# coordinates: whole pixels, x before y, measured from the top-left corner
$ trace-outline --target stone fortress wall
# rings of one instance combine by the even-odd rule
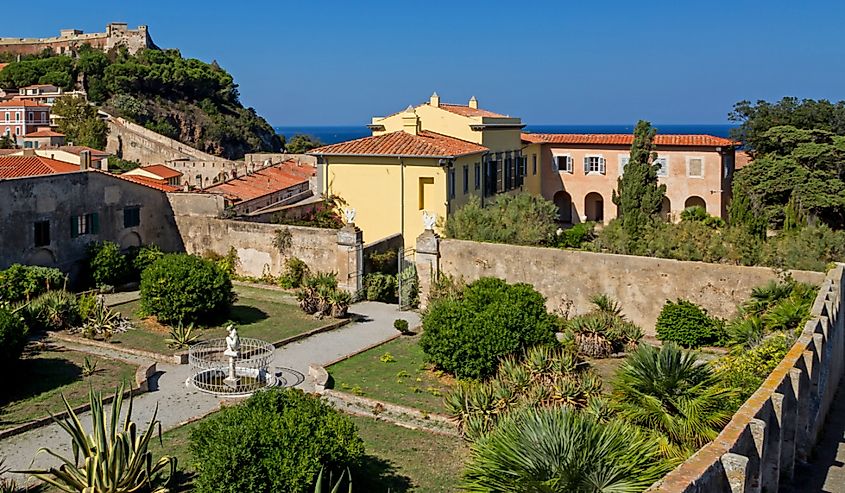
[[[28,55],[37,54],[48,48],[56,53],[68,53],[73,52],[86,44],[103,51],[109,51],[120,46],[124,46],[133,54],[142,49],[156,47],[151,38],[147,26],[142,25],[135,29],[128,29],[127,24],[114,22],[107,25],[105,32],[95,33],[85,33],[81,30],[71,29],[61,29],[59,36],[43,38],[14,38],[0,37],[0,52],[12,53],[18,55]]]

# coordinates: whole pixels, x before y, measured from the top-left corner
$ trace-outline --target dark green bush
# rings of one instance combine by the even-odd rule
[[[29,329],[30,333],[46,331],[54,331],[68,329],[78,326],[82,321],[76,295],[61,289],[44,293],[22,306],[18,314],[22,316]]]
[[[347,467],[353,468],[359,464],[364,455],[364,446],[351,420],[317,398],[295,389],[274,389],[257,393],[240,405],[229,407],[202,421],[192,430],[190,447],[198,471],[193,485],[197,493],[273,493],[277,492],[300,493],[311,492],[322,466],[338,474]]]
[[[383,252],[374,252],[369,255],[368,259],[372,269],[375,272],[379,272],[385,274],[396,274],[398,269],[397,256],[397,252],[393,250],[388,250]]]
[[[546,310],[544,297],[527,284],[507,284],[504,280],[493,278],[482,278],[470,284],[464,289],[460,298],[447,297],[434,301],[423,316],[423,333],[419,344],[430,361],[440,368],[461,378],[484,378],[495,372],[501,357],[518,352],[537,344],[551,344],[555,342],[554,332],[555,320]]]
[[[710,317],[705,310],[690,301],[680,299],[676,302],[667,301],[658,317],[656,324],[657,337],[662,341],[673,341],[686,348],[694,348],[706,345],[712,345],[724,341],[724,322]]]
[[[7,269],[0,272],[0,302],[14,303],[19,301],[31,299],[49,290],[63,288],[67,280],[66,276],[58,269],[35,266],[27,266],[19,264],[14,264]]]
[[[393,324],[394,328],[403,334],[410,334],[409,324],[407,320],[401,319],[396,319]]]
[[[147,245],[140,248],[134,258],[132,263],[139,276],[143,271],[157,260],[164,256],[166,254],[156,245]]]
[[[23,320],[18,314],[7,308],[0,306],[0,367],[8,367],[18,360],[27,341],[28,330]]]
[[[284,270],[279,279],[279,285],[284,288],[291,289],[301,287],[310,273],[310,270],[307,264],[302,260],[296,257],[291,257],[285,260]]]
[[[88,254],[89,274],[95,286],[116,286],[131,281],[132,267],[128,258],[121,250],[119,244],[112,242],[106,241],[104,242],[93,242],[88,245]]]
[[[372,301],[378,301],[390,303],[396,302],[396,295],[397,285],[395,276],[377,272],[366,275],[364,281],[364,287],[366,291],[367,300]]]
[[[147,314],[157,316],[160,321],[168,323],[199,323],[212,321],[217,317],[225,315],[235,298],[229,274],[214,262],[196,256],[184,254],[167,254],[147,268],[141,276],[140,293],[142,310]]]
[[[563,248],[580,248],[583,244],[592,240],[594,236],[594,229],[595,223],[589,222],[585,223],[580,223],[566,229],[560,230],[560,233],[555,235],[555,246]]]
[[[466,240],[523,245],[536,245],[547,244],[554,235],[556,228],[557,208],[553,203],[538,195],[526,192],[514,194],[498,194],[483,207],[477,196],[471,195],[467,204],[448,216],[444,229],[447,237]]]

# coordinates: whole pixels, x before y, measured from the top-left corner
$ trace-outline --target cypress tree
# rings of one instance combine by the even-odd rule
[[[619,207],[623,231],[628,235],[628,252],[635,252],[646,229],[650,226],[661,209],[662,202],[666,189],[666,185],[658,185],[658,177],[659,164],[655,163],[657,156],[654,143],[656,131],[649,122],[641,120],[636,124],[629,160],[625,166],[623,175],[618,178],[617,189],[613,191],[612,201]]]

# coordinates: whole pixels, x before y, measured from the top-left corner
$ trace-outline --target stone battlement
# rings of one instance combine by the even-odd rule
[[[19,55],[30,55],[40,53],[45,49],[49,49],[56,53],[62,54],[74,52],[86,44],[103,51],[107,51],[123,45],[133,54],[143,48],[156,48],[149,34],[148,27],[144,25],[140,26],[136,29],[128,29],[127,23],[111,23],[106,26],[106,31],[98,33],[85,33],[80,30],[72,29],[61,29],[59,36],[43,38],[16,38],[0,37],[0,52],[4,52]]]

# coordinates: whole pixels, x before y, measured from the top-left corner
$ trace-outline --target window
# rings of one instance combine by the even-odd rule
[[[50,232],[49,221],[36,221],[34,224],[34,246],[38,247],[47,246],[50,244]]]
[[[71,217],[71,237],[74,238],[82,235],[91,234],[97,234],[99,231],[99,222],[97,212],[88,214]]]
[[[601,156],[586,156],[584,159],[584,170],[585,174],[593,173],[606,174],[606,166],[605,159]]]
[[[704,159],[700,157],[687,157],[687,172],[689,177],[694,177],[699,178],[703,177],[704,165]]]
[[[463,194],[467,194],[469,190],[469,169],[468,165],[464,165],[463,168]]]
[[[479,163],[475,163],[474,168],[474,186],[475,190],[476,190],[480,189],[481,183],[481,164]]]
[[[434,186],[434,177],[420,177],[419,180],[419,189],[418,187],[419,199],[418,203],[419,207],[419,210],[425,210],[426,206],[426,200],[429,195],[430,197],[430,191]]]
[[[536,154],[532,154],[532,175],[536,175],[537,173],[537,156]]]
[[[449,198],[455,198],[455,189],[456,191],[455,183],[456,179],[455,176],[455,172],[454,168],[449,168],[448,173],[448,194]]]
[[[620,176],[624,174],[624,169],[625,167],[628,163],[630,159],[630,155],[619,155],[619,174]]]
[[[123,212],[124,218],[124,228],[135,227],[140,225],[140,207],[135,206],[133,207],[128,207],[124,208]]]
[[[658,176],[668,176],[668,158],[664,157],[659,157],[653,162],[658,165],[659,163],[660,167],[657,173]]]
[[[554,171],[559,171],[563,172],[572,173],[573,171],[573,161],[571,156],[567,154],[568,155],[560,155],[554,156],[552,164]]]

